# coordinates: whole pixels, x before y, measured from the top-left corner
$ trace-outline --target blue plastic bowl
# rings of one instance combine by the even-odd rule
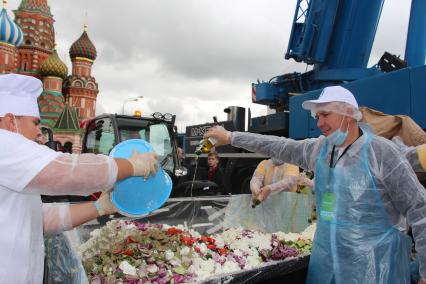
[[[131,217],[140,217],[161,207],[170,196],[172,188],[172,181],[169,175],[160,166],[155,176],[150,175],[146,181],[143,177],[130,177],[115,183],[114,188],[111,194],[111,200],[119,212],[123,215]],[[110,156],[116,158],[123,158],[127,159],[131,157],[135,149],[140,153],[150,152],[154,151],[153,147],[146,141],[141,139],[131,139],[120,143],[115,146],[110,153]]]

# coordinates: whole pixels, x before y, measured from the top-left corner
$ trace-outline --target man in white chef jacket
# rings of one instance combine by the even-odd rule
[[[72,228],[104,214],[110,214],[116,210],[109,200],[108,193],[104,193],[98,201],[71,205],[56,205],[42,204],[40,195],[62,195],[66,194],[85,195],[110,189],[117,180],[132,176],[147,176],[151,173],[155,174],[158,168],[157,156],[153,153],[135,154],[129,159],[116,159],[104,155],[86,154],[82,155],[59,153],[35,142],[40,136],[40,119],[37,99],[42,91],[42,82],[34,77],[15,74],[0,75],[0,226],[1,230],[0,239],[0,283],[42,283],[44,258],[43,234],[58,233]]]

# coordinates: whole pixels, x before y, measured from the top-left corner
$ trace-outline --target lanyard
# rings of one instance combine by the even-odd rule
[[[346,147],[342,153],[337,159],[335,163],[333,164],[334,157],[334,153],[336,146],[333,146],[331,154],[330,163],[330,168],[334,168],[338,162],[344,155],[349,149],[358,139],[360,137],[363,135],[363,131],[359,128],[360,133],[356,140]]]

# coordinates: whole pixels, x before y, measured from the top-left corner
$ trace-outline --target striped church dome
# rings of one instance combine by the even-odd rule
[[[20,46],[22,44],[23,40],[23,33],[20,27],[12,21],[10,17],[9,17],[5,8],[2,8],[1,12],[0,13],[0,42],[3,42],[11,44],[16,46]]]
[[[40,74],[43,76],[50,76],[59,77],[63,79],[67,77],[68,73],[68,69],[64,62],[60,59],[57,53],[56,48],[51,55],[45,60],[43,62],[40,66]]]
[[[70,53],[70,57],[73,58],[79,57],[86,58],[91,60],[95,60],[97,55],[97,53],[96,49],[94,45],[89,38],[87,33],[85,30],[83,33],[78,40],[77,40],[71,45],[69,53]]]
[[[40,12],[45,15],[51,16],[50,8],[47,3],[47,0],[21,0],[21,2],[19,6],[18,11],[38,12]]]

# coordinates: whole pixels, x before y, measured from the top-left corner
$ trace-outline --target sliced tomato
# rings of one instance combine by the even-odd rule
[[[202,236],[199,238],[201,242],[207,243],[208,241],[208,237],[206,236]]]
[[[215,244],[216,240],[214,238],[208,237],[207,238],[208,243],[213,244]]]
[[[178,229],[174,227],[172,227],[166,230],[168,231],[166,233],[169,235],[174,235],[182,233],[182,230]]]
[[[214,244],[209,244],[208,243],[207,248],[211,250],[216,250],[216,245]]]
[[[129,248],[125,250],[121,253],[128,256],[133,256],[134,253],[132,249]]]
[[[132,243],[138,243],[138,241],[131,236],[127,236],[126,238],[126,242],[127,244]]]
[[[226,248],[219,248],[219,254],[222,255],[226,255],[228,252]]]
[[[195,240],[191,237],[185,236],[181,236],[180,240],[182,240],[180,241],[186,245],[191,246],[194,244]]]

